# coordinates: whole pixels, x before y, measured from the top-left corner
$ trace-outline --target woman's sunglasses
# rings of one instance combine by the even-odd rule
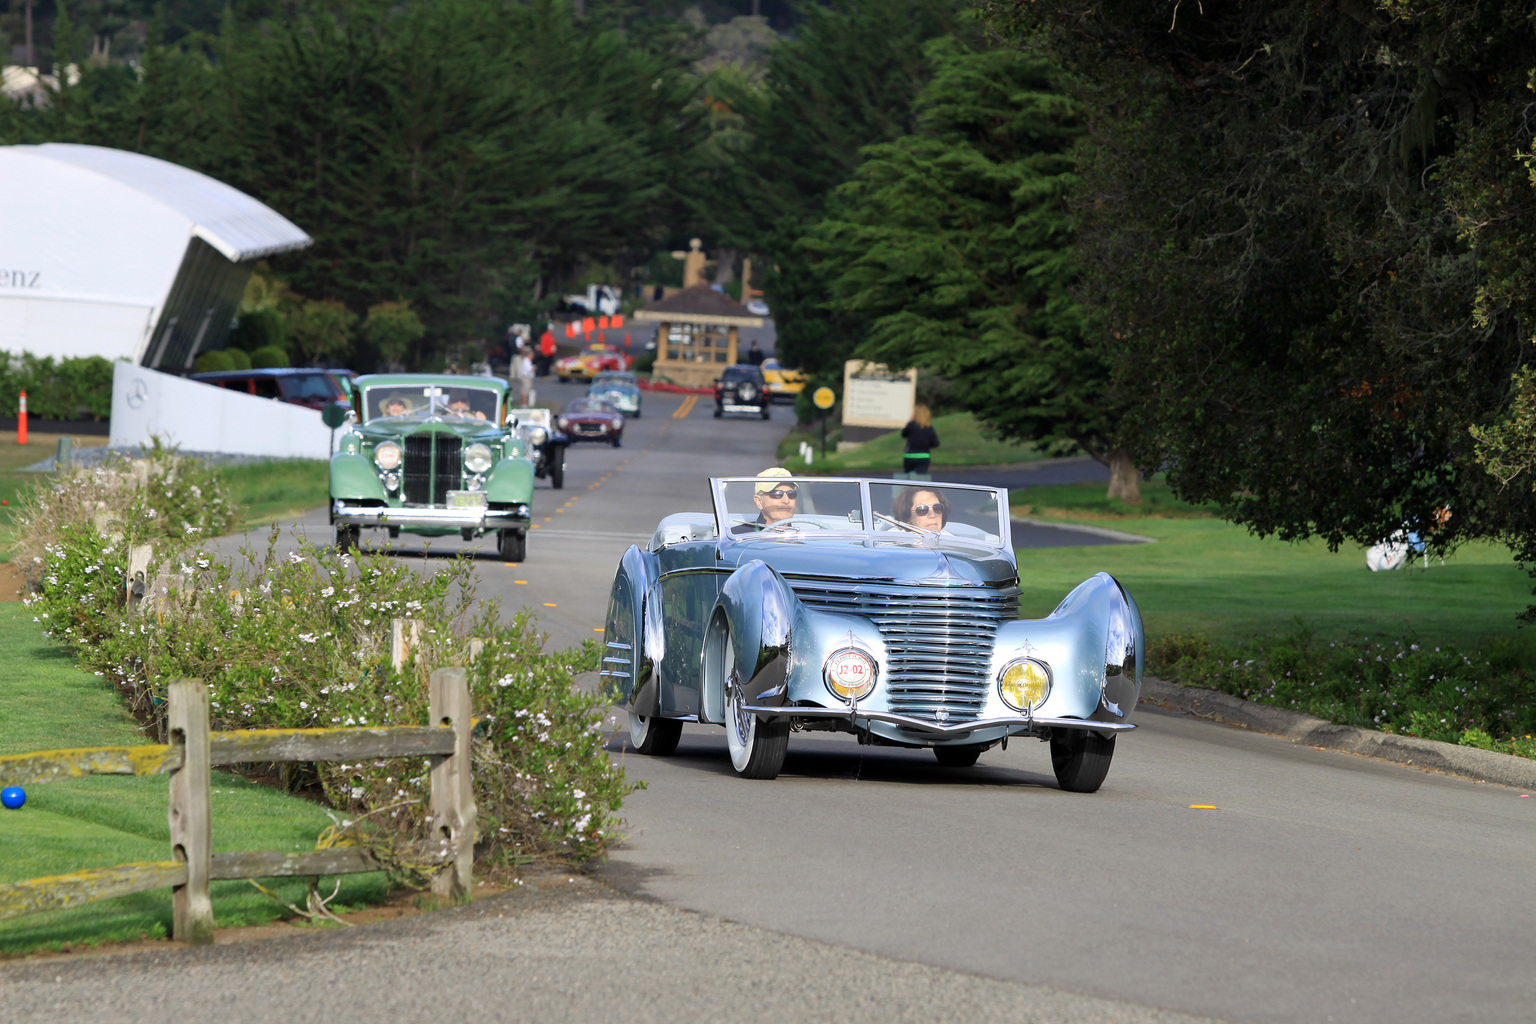
[[[947,505],[940,503],[935,503],[931,505],[925,504],[914,505],[912,509],[912,513],[918,516],[926,516],[931,513],[941,515],[947,514]]]
[[[798,488],[776,488],[766,492],[758,492],[763,494],[767,497],[776,500],[780,500],[787,497],[793,499],[797,498],[798,492]]]

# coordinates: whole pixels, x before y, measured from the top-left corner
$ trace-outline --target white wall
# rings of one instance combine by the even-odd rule
[[[195,228],[189,218],[141,192],[100,175],[40,155],[34,146],[0,147],[0,308],[0,349],[59,357],[93,355],[141,359],[153,313],[164,303]]]
[[[110,447],[147,446],[154,435],[187,451],[267,456],[325,459],[330,454],[331,431],[323,424],[319,411],[196,382],[124,362],[115,363],[110,426]]]

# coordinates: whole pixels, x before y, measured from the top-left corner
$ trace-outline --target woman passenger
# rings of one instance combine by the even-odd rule
[[[899,491],[893,504],[893,517],[899,521],[929,532],[941,532],[946,526],[948,507],[938,492],[924,487],[907,487]]]

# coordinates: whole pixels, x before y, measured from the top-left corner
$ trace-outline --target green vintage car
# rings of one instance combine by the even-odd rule
[[[383,374],[358,377],[353,383],[353,410],[330,465],[330,513],[340,550],[356,547],[362,527],[386,528],[392,538],[402,531],[427,536],[463,535],[466,541],[493,531],[499,532],[499,553],[508,562],[524,560],[535,473],[513,426],[507,425],[507,384],[497,378],[426,374]]]

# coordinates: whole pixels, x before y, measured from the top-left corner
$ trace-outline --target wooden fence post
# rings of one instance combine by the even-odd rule
[[[430,821],[434,839],[446,846],[447,864],[433,877],[432,892],[446,898],[461,898],[469,895],[472,889],[477,810],[473,795],[472,748],[472,714],[466,670],[463,666],[435,669],[430,678],[429,700],[431,725],[450,726],[454,731],[454,754],[430,758]]]
[[[392,668],[398,673],[402,671],[412,652],[420,642],[422,623],[418,620],[399,618],[391,620],[390,645],[390,656]]]
[[[187,880],[173,890],[173,939],[193,945],[212,944],[214,923],[209,886],[211,863],[210,749],[209,698],[206,686],[196,679],[175,679],[168,686],[168,741],[183,748],[182,766],[171,774],[169,789],[169,822],[173,859],[186,865]]]
[[[147,576],[148,570],[153,558],[153,546],[149,544],[130,544],[125,589],[125,606],[130,610],[134,610],[148,593],[151,583]]]

